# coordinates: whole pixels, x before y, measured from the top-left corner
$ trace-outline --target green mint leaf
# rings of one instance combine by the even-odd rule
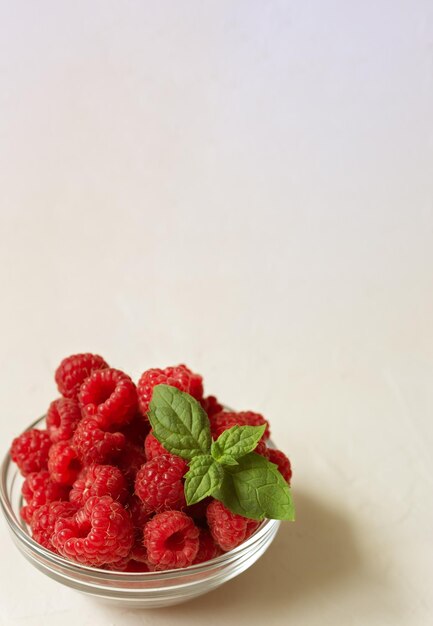
[[[171,386],[161,384],[154,387],[149,413],[149,419],[155,436],[168,451],[185,459],[190,460],[197,456],[210,453],[211,439],[209,420],[201,405],[191,396]]]
[[[221,465],[210,455],[203,455],[194,458],[190,464],[190,468],[185,477],[185,481],[184,490],[187,504],[191,505],[196,503],[211,495],[214,490],[218,489],[224,477],[224,471]]]
[[[211,452],[212,456],[218,461],[223,464],[235,464],[223,459],[231,457],[236,460],[251,452],[255,449],[265,430],[266,426],[242,426],[236,425],[231,428],[226,430],[220,435],[216,441],[212,443]]]
[[[216,460],[222,465],[236,465],[239,463],[238,462],[234,456],[227,454],[223,454]]]
[[[295,516],[294,507],[289,487],[276,466],[263,457],[253,452],[238,459],[238,465],[224,467],[224,478],[219,488],[215,489],[212,495],[219,500],[233,512],[246,517],[259,520],[265,518],[293,521]]]

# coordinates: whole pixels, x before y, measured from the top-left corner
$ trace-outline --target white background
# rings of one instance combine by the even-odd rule
[[[433,307],[433,5],[430,0],[304,1],[73,1],[0,1],[0,212],[1,444],[4,453],[12,437],[43,412],[56,394],[52,373],[61,358],[76,351],[96,351],[137,377],[145,368],[185,362],[204,375],[207,389],[232,407],[261,411],[272,421],[274,438],[293,460],[297,523],[285,525],[268,553],[247,573],[207,596],[177,608],[136,612],[104,607],[49,580],[26,563],[13,546],[4,523],[0,523],[0,624],[7,626],[96,626],[253,624],[311,626],[425,626],[433,621],[432,581]]]

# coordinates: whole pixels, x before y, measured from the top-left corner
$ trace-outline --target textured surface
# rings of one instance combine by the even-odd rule
[[[5,626],[148,626],[215,626],[222,623],[312,626],[424,626],[433,622],[432,567],[433,235],[433,6],[430,0],[266,2],[255,0],[124,2],[31,2],[0,2],[0,131],[1,439],[3,446],[58,396],[51,373],[65,355],[92,350],[137,378],[144,369],[183,362],[204,376],[205,390],[237,410],[254,410],[270,418],[276,443],[291,456],[298,523],[284,526],[270,550],[251,570],[219,590],[180,608],[136,613],[101,606],[45,578],[18,555],[0,519],[0,625]]]

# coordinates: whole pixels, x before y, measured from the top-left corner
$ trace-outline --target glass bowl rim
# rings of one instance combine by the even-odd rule
[[[254,533],[245,541],[235,548],[219,556],[205,562],[182,568],[166,570],[157,572],[125,572],[102,569],[73,562],[45,548],[35,541],[25,530],[24,522],[18,520],[9,497],[7,479],[9,470],[13,467],[9,449],[2,461],[0,468],[0,508],[2,509],[9,527],[20,542],[25,545],[35,554],[56,567],[60,567],[78,575],[83,574],[91,578],[98,579],[104,578],[108,582],[122,581],[124,583],[128,581],[132,583],[145,581],[156,582],[182,577],[186,577],[212,570],[230,563],[238,556],[249,551],[249,548],[281,522],[277,520],[265,519]],[[44,415],[30,424],[23,432],[39,427],[46,416]]]

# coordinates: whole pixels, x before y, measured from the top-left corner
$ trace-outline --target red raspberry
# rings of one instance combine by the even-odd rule
[[[196,524],[200,526],[206,523],[206,513],[207,507],[213,499],[211,497],[207,497],[202,500],[192,505],[187,506],[185,510],[186,514],[193,518]]]
[[[158,456],[169,453],[164,447],[156,438],[153,434],[152,430],[147,436],[145,440],[144,445],[146,460],[149,461]]]
[[[130,377],[119,370],[108,368],[95,371],[82,383],[78,398],[84,417],[91,417],[95,419],[102,429],[107,430],[114,426],[119,426],[130,421],[136,413],[137,407],[137,395],[136,388]]]
[[[108,365],[101,356],[88,353],[72,355],[66,358],[59,365],[55,373],[55,378],[59,391],[64,397],[76,399],[82,382],[95,370],[103,369],[108,367]]]
[[[279,470],[283,477],[289,485],[291,480],[292,474],[291,464],[288,458],[282,451],[273,449],[268,449],[268,458],[270,462],[276,464]]]
[[[164,370],[170,381],[171,380],[176,380],[181,384],[188,384],[187,392],[199,401],[203,396],[203,380],[201,375],[193,372],[184,364],[179,364],[181,365],[168,367]]]
[[[122,472],[130,486],[133,487],[135,482],[137,472],[146,461],[145,453],[142,447],[139,447],[127,441],[124,448],[116,458],[114,462],[116,465]]]
[[[68,398],[60,398],[51,403],[47,412],[46,421],[47,428],[50,438],[53,443],[64,440],[70,440],[81,418],[81,411],[76,401]]]
[[[129,497],[129,499],[125,507],[129,513],[131,518],[134,529],[135,534],[137,538],[141,540],[143,535],[143,530],[145,525],[149,520],[149,514],[146,510],[144,505],[140,499],[134,495]]]
[[[22,486],[21,492],[28,505],[22,507],[20,513],[25,522],[30,523],[34,512],[41,506],[47,503],[68,499],[69,489],[68,487],[52,481],[49,473],[46,469],[41,471],[28,474]]]
[[[220,404],[215,396],[208,396],[203,398],[200,402],[203,408],[206,412],[209,417],[218,413],[223,410],[223,406]]]
[[[85,418],[80,421],[77,427],[72,440],[79,457],[84,464],[98,463],[99,464],[109,461],[119,455],[125,445],[125,436],[119,432],[106,432],[101,429],[96,421],[92,418]]]
[[[262,438],[265,442],[269,438],[270,434],[269,423],[262,415],[250,411],[234,412],[222,411],[210,417],[210,424],[213,438],[216,439],[226,430],[236,425],[245,426],[243,425],[257,426],[266,425],[266,429]]]
[[[154,387],[159,384],[166,384],[177,388],[180,390],[188,393],[199,400],[202,398],[203,390],[202,377],[192,372],[189,368],[183,365],[172,367],[168,367],[164,369],[153,368],[146,371],[141,376],[137,386],[139,406],[142,413],[146,415],[148,411]]]
[[[61,441],[52,445],[49,452],[48,467],[51,477],[54,482],[60,483],[66,485],[72,485],[77,478],[82,468],[82,467],[75,450],[72,446],[70,441]]]
[[[74,483],[69,496],[70,501],[80,507],[92,496],[103,496],[108,495],[114,500],[124,503],[128,497],[128,493],[126,481],[123,475],[119,469],[111,465],[95,465],[97,464],[86,467]]]
[[[151,571],[149,567],[146,562],[139,561],[135,559],[131,559],[128,563],[124,571],[126,572],[133,573],[140,573],[147,572]]]
[[[110,570],[128,572],[135,572],[137,573],[150,571],[147,562],[147,552],[140,540],[140,542],[135,543],[128,556],[120,560],[105,567]]]
[[[138,562],[145,563],[149,562],[148,561],[148,556],[147,551],[142,542],[143,536],[143,532],[142,532],[140,540],[135,542],[130,553],[130,558]]]
[[[225,552],[233,549],[239,545],[254,532],[259,525],[261,523],[233,513],[217,500],[213,500],[209,505],[207,509],[207,519],[210,531],[214,540]]]
[[[46,469],[48,464],[48,453],[51,445],[51,441],[47,432],[36,429],[30,429],[14,439],[12,443],[10,452],[12,460],[17,464],[21,472],[21,474],[25,476],[30,473]]]
[[[262,456],[267,459],[269,459],[269,450],[265,442],[261,439],[255,449],[254,452]]]
[[[261,522],[256,520],[248,519],[247,522],[247,527],[246,531],[245,540],[249,538],[258,528],[260,526]]]
[[[42,505],[36,510],[32,517],[31,524],[32,535],[34,540],[47,549],[57,552],[51,542],[51,538],[53,534],[55,525],[58,520],[63,517],[70,517],[76,513],[77,507],[72,503],[65,501],[56,501]]]
[[[104,565],[102,568],[111,571],[118,571],[123,572],[127,571],[130,561],[131,560],[129,554],[127,556],[117,561]]]
[[[181,511],[165,511],[154,516],[146,525],[144,529],[144,545],[147,550],[149,564],[158,570],[181,568],[192,564],[197,555],[199,548],[199,530],[194,524],[193,520]]]
[[[73,517],[59,519],[56,523],[52,537],[53,546],[65,557],[86,565],[92,565],[97,567],[120,560],[128,555],[133,545],[133,529],[130,516],[121,504],[112,500],[109,496],[98,497],[93,495],[86,502],[84,506]]]
[[[126,572],[133,573],[140,573],[147,572],[151,571],[149,567],[145,562],[141,562],[134,559],[131,559],[128,563],[124,571]]]
[[[147,461],[137,473],[135,484],[135,492],[144,504],[148,512],[162,511],[166,509],[180,509],[186,505],[182,479],[187,470],[187,466],[183,459],[169,454],[157,456],[150,461]]]
[[[199,549],[197,554],[192,564],[198,564],[209,560],[219,556],[222,552],[218,545],[215,542],[209,530],[203,528],[200,529],[199,542]]]
[[[120,430],[125,436],[128,441],[132,444],[136,446],[143,446],[146,437],[150,429],[150,425],[148,420],[139,413],[136,413],[135,417],[131,421],[131,422],[122,427]]]

